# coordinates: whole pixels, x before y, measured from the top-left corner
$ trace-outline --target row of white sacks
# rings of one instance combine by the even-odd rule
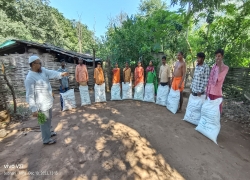
[[[217,144],[217,137],[219,133],[220,129],[220,115],[219,106],[222,101],[222,98],[211,100],[208,97],[205,101],[205,95],[200,96],[202,97],[194,96],[191,93],[188,103],[185,115],[183,120],[184,120],[198,126],[195,129],[213,141]],[[134,98],[132,96],[132,85],[129,83],[122,83],[122,89],[119,83],[113,85],[111,89],[111,100],[123,100],[130,99],[139,100],[147,102],[153,102],[159,105],[165,106],[170,111],[175,114],[178,109],[180,97],[180,92],[172,89],[169,90],[169,86],[165,86],[159,85],[158,87],[156,100],[155,101],[154,87],[153,83],[146,83],[145,88],[143,83],[140,83],[135,87]],[[77,107],[76,106],[74,91],[75,90],[71,89],[64,93],[61,93],[63,100],[63,111]],[[100,85],[95,84],[94,91],[95,89],[95,102],[106,102],[105,84],[104,83]],[[79,86],[80,93],[82,106],[91,104],[88,88],[88,86]],[[122,99],[121,96],[121,89],[122,91]]]

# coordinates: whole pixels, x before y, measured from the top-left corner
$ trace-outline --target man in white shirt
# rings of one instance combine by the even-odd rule
[[[48,145],[56,143],[56,141],[52,139],[51,138],[51,137],[56,135],[56,133],[50,131],[51,126],[52,110],[53,102],[52,89],[50,84],[49,79],[60,79],[64,76],[68,76],[68,72],[59,72],[52,70],[48,70],[41,66],[41,61],[39,57],[34,55],[29,58],[29,62],[31,69],[28,73],[25,80],[26,96],[26,100],[29,105],[30,110],[31,110],[34,117],[38,117],[38,112],[39,112],[43,113],[46,117],[46,122],[42,125],[40,125],[42,136],[43,143]]]
[[[163,87],[164,86],[168,85],[169,87],[171,86],[171,82],[170,80],[171,76],[171,72],[170,68],[166,63],[166,56],[163,56],[162,59],[162,64],[160,68],[159,75],[159,85],[160,83]]]

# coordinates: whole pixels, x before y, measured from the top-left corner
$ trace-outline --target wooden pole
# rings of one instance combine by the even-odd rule
[[[93,76],[94,78],[95,66],[95,49],[93,47],[92,51],[93,49]],[[93,79],[93,88],[94,90],[95,83],[95,79]]]

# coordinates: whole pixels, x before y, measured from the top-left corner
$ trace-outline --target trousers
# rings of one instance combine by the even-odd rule
[[[42,135],[42,139],[43,143],[48,143],[51,139],[51,126],[52,112],[52,108],[46,111],[39,111],[44,114],[45,114],[46,118],[46,122],[42,125],[40,125],[40,127]]]
[[[64,92],[68,91],[68,88],[64,88],[64,91],[60,85],[60,93],[64,93]],[[63,99],[61,95],[60,95],[61,109],[62,111],[63,107]]]

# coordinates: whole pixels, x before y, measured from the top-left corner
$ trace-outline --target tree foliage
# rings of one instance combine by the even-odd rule
[[[190,67],[196,59],[195,58],[197,52],[205,52],[206,56],[206,60],[211,66],[214,62],[214,52],[219,48],[225,49],[225,62],[230,66],[248,66],[250,62],[250,54],[248,50],[250,47],[250,41],[249,37],[250,33],[249,19],[250,15],[250,1],[243,1],[235,5],[234,1],[227,1],[225,4],[223,0],[205,1],[201,1],[205,4],[200,5],[199,1],[172,1],[173,4],[181,2],[183,6],[187,3],[192,3],[192,10],[198,12],[188,17],[192,19],[187,21],[187,13],[182,9],[175,12],[170,11],[161,7],[162,2],[153,0],[146,0],[141,2],[139,14],[128,17],[118,26],[116,22],[110,24],[105,37],[100,42],[99,50],[102,52],[98,55],[104,59],[110,59],[112,63],[117,62],[122,65],[129,60],[133,67],[139,59],[143,60],[144,66],[148,64],[148,61],[153,59],[157,62],[155,54],[162,52],[167,55],[168,59],[172,61],[176,61],[176,53],[179,51],[184,51],[186,61]],[[189,36],[186,36],[186,29],[189,28]],[[153,7],[148,5],[156,3]]]
[[[221,4],[227,0],[171,0],[171,5],[175,5],[179,4],[183,7],[184,7],[190,4],[191,8],[192,11],[195,12],[201,11],[205,9],[218,9]]]
[[[58,10],[54,8],[49,6],[49,0],[0,0],[0,43],[7,39],[14,38],[34,41],[42,43],[49,43],[64,48],[75,51],[80,51],[78,44],[79,40],[77,34],[77,23],[79,23],[82,28],[82,42],[84,42],[82,48],[82,52],[90,52],[89,43],[93,38],[93,32],[89,30],[87,26],[74,20],[70,20],[65,18]]]

